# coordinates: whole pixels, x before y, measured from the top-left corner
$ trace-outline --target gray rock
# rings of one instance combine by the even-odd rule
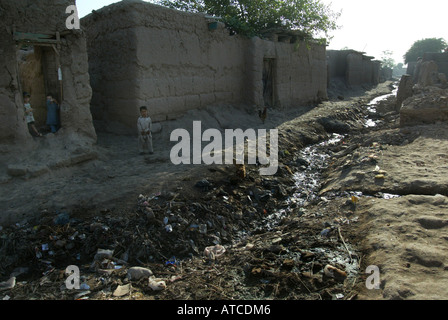
[[[108,259],[112,258],[113,252],[113,250],[102,249],[98,249],[96,254],[95,255],[94,260],[99,261],[99,260]]]
[[[142,267],[133,267],[128,270],[127,275],[130,280],[137,280],[137,281],[143,278],[148,278],[153,275],[153,272],[149,269]]]
[[[7,172],[10,176],[17,177],[23,176],[27,174],[28,170],[28,169],[26,166],[18,164],[9,164],[7,168]]]

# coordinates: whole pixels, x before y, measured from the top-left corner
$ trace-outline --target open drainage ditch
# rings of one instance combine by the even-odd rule
[[[294,173],[293,177],[294,181],[294,190],[284,202],[282,208],[270,214],[257,224],[255,230],[259,233],[275,230],[282,220],[297,211],[297,208],[302,208],[310,204],[317,203],[323,199],[319,194],[321,187],[321,176],[328,166],[331,155],[330,147],[335,147],[343,141],[346,136],[334,133],[328,140],[306,147],[299,152],[295,158],[295,162],[301,164],[298,171]],[[354,247],[349,243],[344,243],[334,248],[322,247],[309,248],[308,251],[314,254],[324,256],[330,264],[331,263],[344,266],[348,276],[348,279],[357,277],[359,273],[359,258]],[[365,119],[364,127],[369,128],[377,127],[382,122],[378,119],[377,112],[377,106],[380,102],[384,101],[397,94],[398,88],[395,84],[394,89],[391,93],[380,96],[370,101],[366,106],[368,113]],[[359,192],[354,191],[348,192],[329,193],[328,199],[340,197],[347,198],[354,196],[358,198],[363,197],[372,197]],[[392,199],[400,196],[387,193],[382,193],[375,196],[385,199]],[[240,239],[250,234],[245,231],[240,234]],[[319,236],[326,237],[325,228]]]

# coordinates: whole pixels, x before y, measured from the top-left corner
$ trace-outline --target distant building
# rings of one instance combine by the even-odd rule
[[[344,82],[349,86],[366,85],[377,85],[380,81],[380,76],[381,62],[374,60],[374,57],[367,56],[360,52],[348,49],[350,50],[327,50],[328,64],[328,82],[332,81],[334,79],[338,79]]]

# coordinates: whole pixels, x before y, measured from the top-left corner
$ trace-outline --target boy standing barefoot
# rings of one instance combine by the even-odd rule
[[[138,140],[138,147],[140,154],[144,154],[146,149],[151,154],[153,154],[153,150],[152,135],[151,131],[152,129],[152,124],[151,119],[148,115],[147,107],[145,106],[140,107],[140,112],[141,116],[138,118],[137,125],[139,135]]]

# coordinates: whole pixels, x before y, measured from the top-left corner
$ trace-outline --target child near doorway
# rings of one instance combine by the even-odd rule
[[[28,128],[32,130],[35,134],[37,136],[42,138],[42,134],[36,129],[35,125],[35,121],[33,113],[33,109],[31,107],[30,101],[31,97],[30,94],[29,94],[25,92],[24,95],[25,118],[28,125]]]
[[[144,154],[145,149],[147,149],[151,155],[153,152],[152,134],[151,132],[152,128],[152,124],[151,119],[148,115],[148,111],[146,106],[140,107],[140,112],[141,116],[138,118],[137,125],[139,137],[138,138],[138,147],[140,154]]]
[[[51,127],[50,128],[52,133],[56,133],[59,129],[60,125],[58,112],[60,108],[56,99],[54,99],[52,94],[48,94],[47,97],[47,125]]]

